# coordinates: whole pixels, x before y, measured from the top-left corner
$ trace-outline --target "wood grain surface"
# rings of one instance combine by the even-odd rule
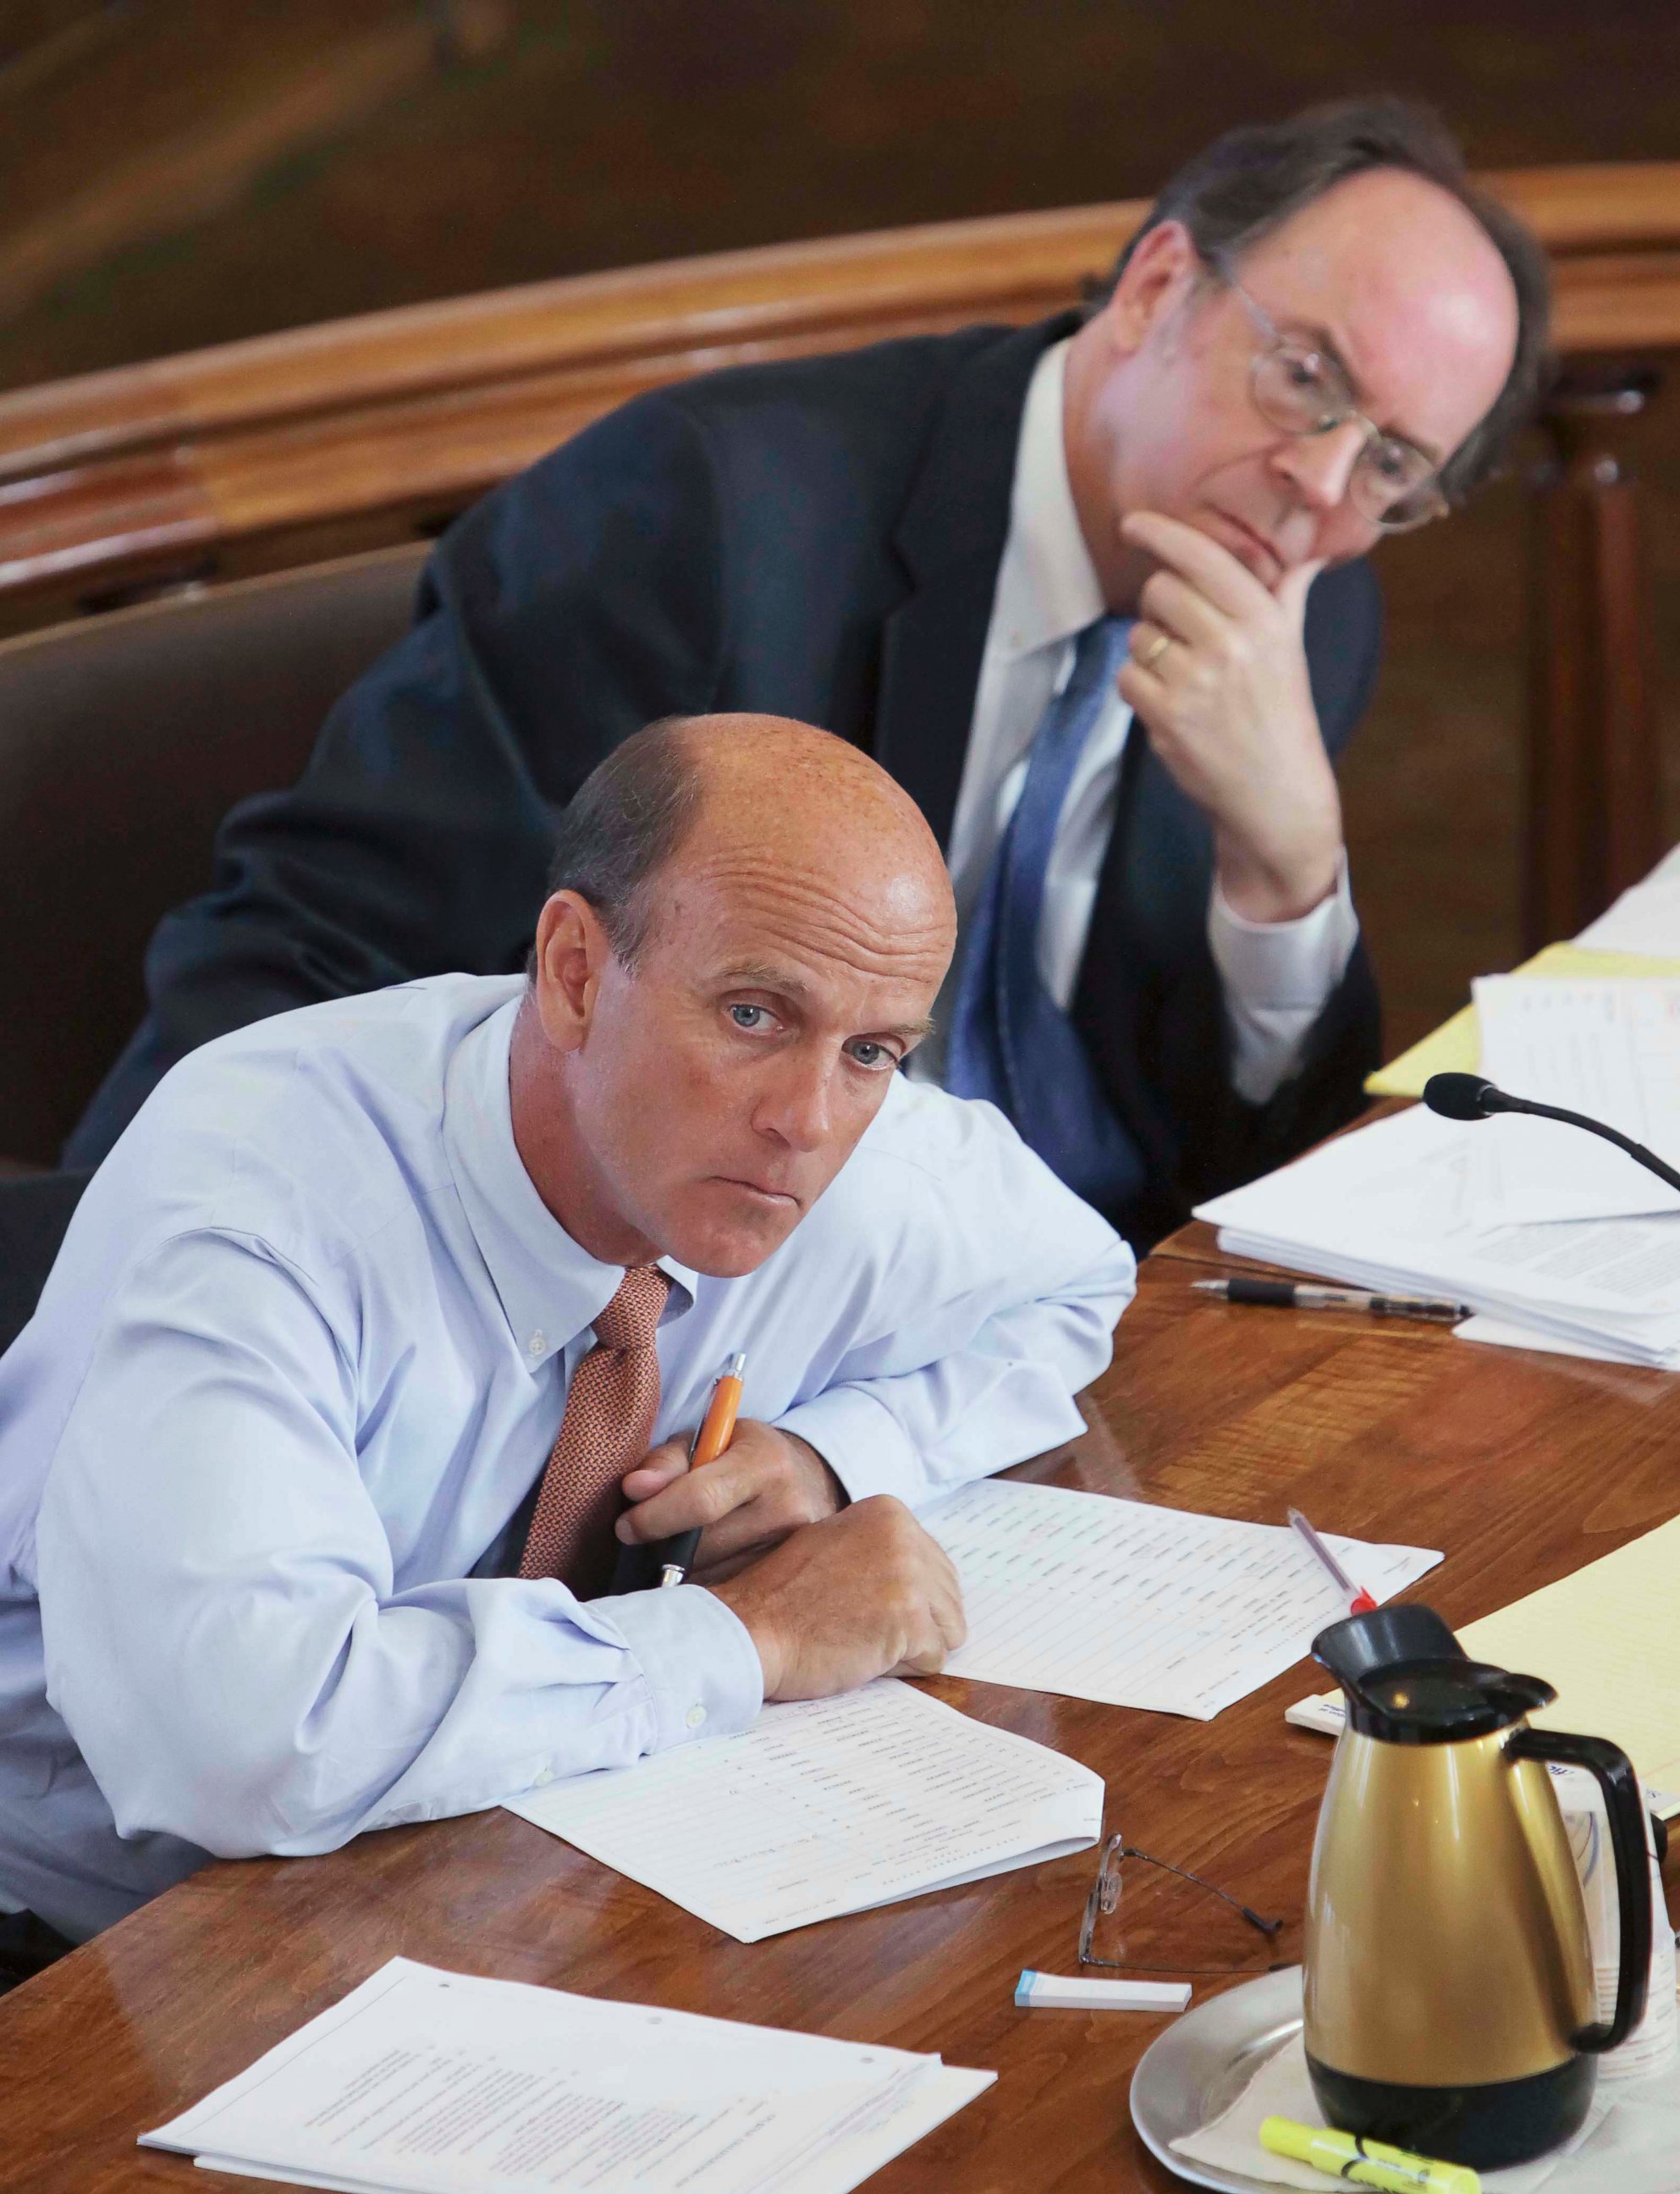
[[[1175,2185],[1137,2142],[1126,2108],[1132,2068],[1161,2022],[1132,2015],[1016,2010],[1012,1990],[1023,1967],[1069,1972],[1092,1860],[1084,1854],[744,1947],[515,1817],[499,1812],[374,1835],[322,1859],[214,1864],[0,2002],[1,2183],[18,2194],[245,2185],[135,2148],[135,2139],[229,2077],[398,1953],[450,1968],[939,2053],[950,2063],[997,2070],[995,2087],[869,2183],[882,2194],[1123,2194]],[[1212,1261],[1207,1230],[1190,1229],[1147,1261],[1109,1372],[1085,1398],[1088,1435],[1019,1475],[1270,1523],[1294,1500],[1328,1529],[1442,1548],[1448,1559],[1419,1590],[1452,1622],[1467,1622],[1578,1567],[1680,1511],[1680,1382],[1660,1374],[1467,1346],[1438,1330],[1223,1306],[1192,1295],[1189,1283]],[[1082,1759],[1107,1779],[1107,1826],[1291,1919],[1283,1949],[1294,1954],[1313,1824],[1330,1754],[1325,1741],[1284,1726],[1282,1709],[1317,1683],[1305,1663],[1207,1725],[960,1681],[931,1686],[956,1707]]]
[[[1026,321],[1076,302],[1087,279],[1104,273],[1145,210],[1142,201],[1119,201],[771,246],[582,276],[357,317],[0,394],[0,606],[32,602],[43,622],[101,589],[174,576],[233,576],[398,537],[405,527],[438,524],[597,416],[642,390],[725,365],[811,353],[985,320]],[[1571,359],[1680,347],[1680,164],[1631,163],[1505,172],[1485,181],[1532,223],[1553,259],[1558,347]]]

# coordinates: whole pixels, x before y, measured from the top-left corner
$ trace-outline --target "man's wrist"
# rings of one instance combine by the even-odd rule
[[[813,1486],[820,1487],[828,1498],[829,1513],[837,1513],[849,1504],[851,1497],[837,1473],[818,1450],[800,1434],[778,1426],[778,1435],[790,1444],[797,1459],[811,1478]]]
[[[1299,920],[1312,912],[1335,893],[1339,880],[1343,854],[1339,834],[1327,850],[1321,848],[1285,862],[1264,861],[1220,834],[1216,838],[1216,886],[1228,910],[1243,921],[1269,926]]]
[[[762,1674],[762,1694],[766,1700],[775,1696],[782,1683],[784,1657],[774,1623],[752,1607],[753,1589],[747,1581],[750,1575],[750,1567],[738,1576],[713,1585],[697,1588],[711,1593],[734,1615],[746,1632],[758,1656]]]

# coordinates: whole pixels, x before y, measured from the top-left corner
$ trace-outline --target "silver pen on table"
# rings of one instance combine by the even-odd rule
[[[1396,1318],[1436,1323],[1455,1323],[1473,1315],[1471,1306],[1452,1300],[1402,1295],[1241,1275],[1228,1278],[1193,1281],[1195,1289],[1234,1302],[1306,1310],[1347,1310],[1380,1318]]]

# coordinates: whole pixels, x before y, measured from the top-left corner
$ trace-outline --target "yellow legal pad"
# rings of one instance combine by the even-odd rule
[[[1433,1074],[1444,1071],[1476,1071],[1480,1065],[1480,1042],[1474,1004],[1468,1004],[1431,1034],[1367,1079],[1364,1086],[1368,1095],[1420,1098],[1425,1083]],[[1512,972],[1519,975],[1557,978],[1680,977],[1680,960],[1585,949],[1567,942],[1551,945]]]
[[[1680,1517],[1560,1580],[1456,1632],[1471,1656],[1507,1669],[1540,1676],[1557,1686],[1557,1703],[1529,1717],[1534,1722],[1608,1737],[1626,1751],[1645,1783],[1669,1793],[1680,1792]]]

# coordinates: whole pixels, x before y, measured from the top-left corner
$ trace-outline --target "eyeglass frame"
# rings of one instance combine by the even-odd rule
[[[1293,340],[1218,258],[1202,253],[1202,263],[1217,281],[1237,296],[1263,339],[1264,347],[1251,355],[1248,392],[1257,411],[1267,424],[1293,439],[1310,439],[1354,422],[1365,429],[1365,438],[1350,474],[1350,497],[1352,480],[1373,443],[1390,442],[1425,456],[1417,445],[1382,428],[1356,405],[1341,365],[1311,344],[1304,346],[1340,384],[1342,392],[1331,416],[1316,428],[1293,428],[1270,415],[1259,398],[1257,385],[1264,365],[1293,347]],[[1440,483],[1442,468],[1436,465],[1399,501],[1427,495],[1431,505],[1418,515],[1396,521],[1360,510],[1360,515],[1383,534],[1396,534],[1413,531],[1449,514],[1452,505]]]
[[[1273,1944],[1287,1923],[1282,1918],[1269,1920],[1199,1875],[1158,1858],[1127,1843],[1121,1831],[1105,1840],[1099,1859],[1098,1873],[1087,1899],[1079,1937],[1078,1963],[1111,1970],[1180,1974],[1200,1978],[1221,1978],[1251,1971],[1283,1971],[1286,1961],[1273,1961],[1263,1969],[1240,1966],[1207,1967],[1178,1965],[1145,1965],[1134,1961],[1106,1959],[1093,1956],[1091,1948],[1099,1914],[1111,1914],[1118,1908],[1120,1891],[1119,1861],[1130,1858],[1158,1868],[1217,1897]],[[1112,1880],[1112,1893],[1103,1893]]]

